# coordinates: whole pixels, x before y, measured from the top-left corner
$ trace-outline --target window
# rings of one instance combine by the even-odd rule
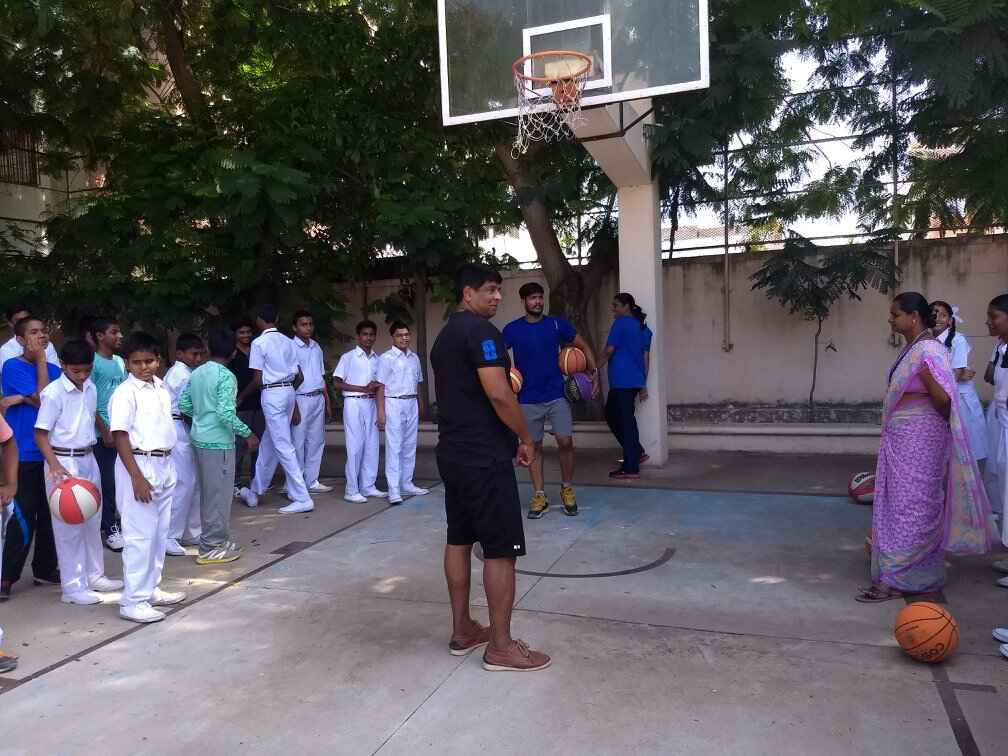
[[[36,139],[33,135],[12,129],[0,130],[0,182],[32,186],[39,186],[39,172],[38,149]]]

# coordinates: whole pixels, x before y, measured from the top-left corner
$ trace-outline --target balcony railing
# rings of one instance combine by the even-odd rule
[[[39,146],[35,136],[30,134],[13,129],[0,130],[0,183],[8,183],[29,186],[39,186]]]

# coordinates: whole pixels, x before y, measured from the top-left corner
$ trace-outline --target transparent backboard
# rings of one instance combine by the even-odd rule
[[[708,79],[707,0],[438,0],[443,120],[446,125],[516,117],[517,99],[512,65],[520,57],[548,50],[574,50],[592,58],[592,70],[585,87],[582,104],[587,107],[707,87]],[[530,63],[524,67],[527,75],[548,76],[567,72],[546,70],[548,64]]]

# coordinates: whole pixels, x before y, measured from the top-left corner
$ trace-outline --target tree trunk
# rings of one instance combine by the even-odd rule
[[[423,381],[418,388],[420,420],[430,420],[430,396],[428,380],[429,372],[427,368],[428,340],[426,309],[427,302],[428,274],[426,268],[421,266],[416,272],[414,278],[414,294],[411,308],[416,339],[415,350],[420,359]]]
[[[164,46],[164,52],[184,106],[189,116],[197,123],[208,124],[208,108],[203,91],[196,79],[188,60],[185,49],[183,31],[185,13],[182,0],[177,0],[165,4],[161,18],[160,31]]]
[[[817,373],[819,354],[819,342],[823,326],[823,319],[819,317],[814,338],[814,351],[813,362],[812,379],[809,396],[809,422],[812,423],[816,422],[814,397],[817,380]]]

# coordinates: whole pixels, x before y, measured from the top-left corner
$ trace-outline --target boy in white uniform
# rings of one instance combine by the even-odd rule
[[[273,305],[262,305],[257,316],[257,326],[262,333],[252,342],[248,364],[255,374],[252,381],[238,397],[236,404],[240,406],[245,396],[255,390],[261,390],[262,409],[266,419],[266,430],[260,444],[254,477],[248,488],[242,488],[239,494],[248,507],[258,507],[258,498],[269,488],[278,463],[282,466],[286,477],[286,490],[291,503],[277,510],[282,514],[293,514],[313,511],[315,505],[308,492],[292,441],[291,426],[300,422],[294,393],[304,380],[297,365],[292,341],[276,329],[277,311]]]
[[[176,432],[176,443],[172,451],[177,481],[173,495],[168,538],[166,544],[166,555],[186,556],[184,543],[197,544],[201,533],[200,490],[195,453],[190,442],[189,429],[179,410],[179,400],[190,379],[193,370],[201,365],[205,357],[205,345],[200,337],[191,333],[183,333],[176,340],[176,360],[164,377],[164,384],[171,397],[171,410]]]
[[[402,502],[402,495],[423,495],[429,493],[426,489],[415,486],[413,480],[417,442],[419,412],[418,399],[418,386],[423,381],[420,361],[416,353],[409,349],[411,338],[410,329],[405,323],[397,321],[390,328],[394,346],[379,357],[377,371],[378,388],[376,397],[377,411],[377,427],[385,431],[385,473],[388,484],[389,503],[394,505]]]
[[[61,481],[70,476],[89,481],[100,491],[101,487],[100,473],[92,448],[96,441],[94,420],[97,404],[97,392],[90,378],[94,355],[93,349],[83,340],[71,340],[64,345],[60,353],[62,376],[48,384],[40,395],[40,408],[35,424],[35,441],[45,460],[44,466],[47,498]],[[100,513],[79,525],[67,524],[52,516],[52,526],[59,564],[62,593],[61,599],[64,603],[85,605],[101,603],[99,593],[121,590],[123,582],[105,577]]]
[[[137,331],[126,342],[124,352],[129,376],[114,391],[109,403],[109,425],[118,455],[115,467],[117,505],[122,520],[124,589],[120,603],[120,617],[139,623],[158,622],[166,616],[154,607],[179,603],[185,599],[185,594],[164,591],[160,589],[176,474],[171,454],[176,442],[175,428],[171,413],[171,396],[155,373],[160,363],[158,342],[148,334]]]
[[[379,458],[379,439],[375,401],[375,395],[380,384],[376,380],[377,356],[372,349],[376,339],[377,327],[372,321],[366,320],[356,324],[358,347],[342,355],[333,373],[335,389],[343,392],[343,420],[347,458],[345,500],[358,503],[365,502],[367,497],[383,497],[388,495],[375,487],[377,477]]]
[[[294,314],[293,323],[295,334],[292,339],[296,360],[304,379],[296,391],[296,401],[301,421],[292,428],[292,438],[296,455],[309,491],[313,493],[323,493],[332,491],[332,487],[319,482],[318,478],[325,445],[325,420],[331,416],[331,407],[324,377],[324,359],[321,347],[313,338],[315,328],[312,313],[300,309]]]

